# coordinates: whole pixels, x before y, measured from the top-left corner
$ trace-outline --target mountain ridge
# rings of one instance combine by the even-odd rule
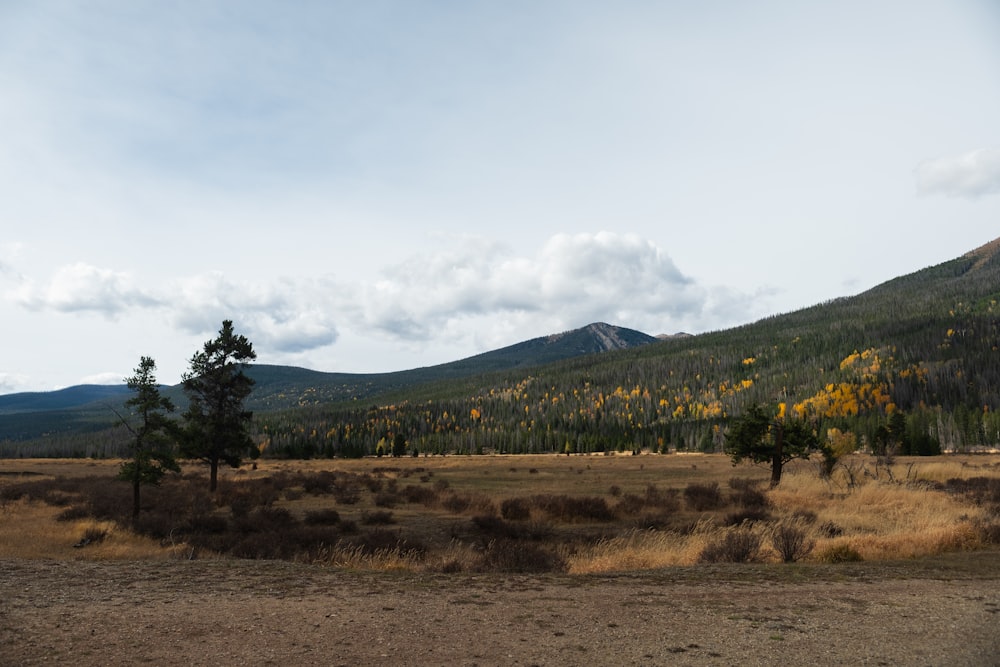
[[[936,441],[954,448],[1000,441],[1000,238],[956,258],[888,280],[866,291],[720,331],[657,339],[637,331],[633,346],[609,350],[630,331],[601,323],[534,339],[448,364],[383,374],[340,374],[258,364],[249,371],[259,380],[247,406],[255,412],[258,438],[277,456],[350,456],[370,454],[386,433],[404,432],[421,452],[478,451],[598,451],[603,447],[719,450],[727,420],[754,404],[783,404],[813,420],[818,429],[852,433],[859,443],[871,442],[891,414],[903,414],[914,441],[929,452]],[[28,455],[42,447],[50,455],[114,451],[127,436],[101,431],[95,412],[65,410],[0,418],[0,442],[37,437],[39,418],[52,438],[26,446],[4,447],[0,455]],[[95,435],[77,437],[86,428]]]
[[[286,407],[330,400],[355,400],[388,390],[397,390],[416,383],[444,380],[476,373],[543,364],[574,356],[624,349],[655,342],[657,338],[636,330],[598,322],[580,328],[538,337],[454,361],[399,371],[376,373],[345,373],[274,364],[251,364],[247,373],[259,383],[248,401],[248,406],[255,409],[273,409],[294,384],[333,385],[338,389],[310,398],[301,396]],[[87,406],[99,401],[127,397],[129,391],[124,384],[114,385],[81,384],[49,392],[20,392],[0,396],[0,416],[36,412],[70,410]],[[164,386],[164,392],[177,400],[183,400],[180,385]]]

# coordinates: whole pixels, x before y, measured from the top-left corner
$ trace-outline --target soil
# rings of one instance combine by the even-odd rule
[[[700,566],[612,576],[424,574],[401,572],[358,572],[276,561],[118,561],[0,560],[0,664],[10,666],[49,664],[100,665],[718,665],[1000,665],[1000,552],[988,551],[894,564]]]

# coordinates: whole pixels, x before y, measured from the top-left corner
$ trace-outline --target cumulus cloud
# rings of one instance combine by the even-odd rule
[[[66,313],[91,311],[119,317],[128,311],[137,316],[162,318],[172,330],[191,336],[212,336],[225,318],[233,320],[238,331],[248,336],[259,353],[271,360],[307,360],[308,353],[338,342],[338,326],[350,330],[352,337],[388,339],[401,349],[452,345],[457,350],[490,349],[528,338],[604,321],[653,333],[706,329],[714,320],[747,306],[751,301],[736,291],[703,287],[682,273],[663,249],[638,235],[603,232],[554,235],[533,253],[519,253],[504,244],[470,237],[430,254],[415,254],[368,277],[342,283],[329,276],[284,277],[265,281],[241,280],[216,271],[178,278],[156,291],[142,288],[128,274],[77,263],[57,270],[44,288],[25,287],[17,294],[23,306]]]
[[[26,375],[14,374],[0,372],[0,394],[6,394],[32,390],[29,385],[30,379]]]
[[[33,310],[53,310],[61,312],[96,312],[111,318],[133,307],[151,307],[159,303],[157,298],[134,285],[131,274],[96,267],[81,262],[62,267],[56,271],[46,286],[38,287],[28,280],[15,292],[16,299],[24,306]]]
[[[971,198],[1000,193],[1000,149],[979,149],[964,154],[923,161],[916,169],[917,189],[922,194],[942,194],[950,197]]]
[[[354,304],[359,323],[383,334],[407,340],[426,339],[456,326],[463,319],[493,316],[521,319],[528,317],[551,326],[569,328],[600,320],[657,329],[670,321],[699,314],[707,300],[706,292],[682,274],[663,250],[651,242],[634,235],[604,232],[554,235],[533,257],[516,256],[503,245],[468,239],[458,248],[431,256],[416,256],[382,275],[381,279],[359,289],[364,297]]]
[[[178,297],[172,306],[171,319],[177,327],[191,334],[202,334],[217,331],[223,319],[232,319],[240,331],[249,337],[258,349],[264,348],[277,353],[296,353],[333,344],[338,337],[334,317],[327,295],[329,291],[323,282],[280,280],[267,284],[231,281],[220,272],[212,272],[182,280],[178,286]]]

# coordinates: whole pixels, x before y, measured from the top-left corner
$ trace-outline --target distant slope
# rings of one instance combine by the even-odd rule
[[[579,329],[534,339],[446,364],[397,372],[372,374],[330,373],[294,367],[260,364],[252,365],[247,372],[257,382],[247,404],[251,410],[262,412],[312,405],[369,399],[391,392],[397,392],[419,384],[436,383],[510,369],[531,367],[577,356],[646,345],[657,339],[644,333],[603,323],[595,323]],[[21,440],[51,433],[91,432],[101,423],[114,424],[116,418],[109,405],[117,409],[128,396],[129,390],[123,385],[81,385],[57,391],[22,393],[0,396],[0,440]],[[178,385],[164,388],[163,393],[181,406],[185,402],[183,393]]]
[[[666,447],[720,451],[727,420],[755,403],[784,403],[791,414],[805,415],[822,435],[833,429],[870,444],[893,413],[904,416],[906,436],[917,452],[931,452],[937,442],[944,448],[990,447],[1000,443],[1000,238],[958,258],[889,281],[862,293],[723,331],[672,339],[594,356],[569,358],[527,370],[515,369],[438,385],[414,386],[376,405],[374,400],[353,407],[330,405],[262,419],[269,451],[278,456],[355,455],[372,452],[386,433],[404,433],[420,452],[476,451],[525,452],[580,451]]]
[[[247,404],[254,410],[270,410],[326,403],[367,399],[421,384],[437,383],[507,370],[534,367],[574,357],[637,347],[656,342],[656,338],[641,332],[604,323],[595,323],[579,329],[537,338],[464,359],[439,365],[390,373],[369,374],[326,373],[285,366],[254,365],[249,374],[258,382]]]
[[[274,456],[358,455],[372,453],[380,440],[402,432],[419,452],[478,451],[528,452],[675,447],[719,451],[728,419],[755,403],[784,403],[795,414],[806,414],[821,434],[833,428],[868,443],[894,412],[905,415],[907,434],[954,448],[995,444],[1000,440],[1000,238],[954,259],[889,281],[864,292],[724,331],[660,339],[602,324],[530,341],[448,364],[396,373],[362,375],[325,373],[279,366],[254,366],[250,371],[259,382],[249,402],[257,417],[258,437]],[[8,420],[0,416],[0,441],[11,438],[1,427]],[[80,452],[77,441],[66,435],[66,441]],[[56,413],[33,413],[39,420]]]
[[[78,407],[103,400],[109,400],[116,401],[129,393],[128,387],[121,385],[80,385],[49,392],[25,392],[0,396],[0,415],[57,410],[64,410]]]

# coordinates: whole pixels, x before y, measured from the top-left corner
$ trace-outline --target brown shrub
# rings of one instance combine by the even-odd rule
[[[507,520],[520,521],[529,519],[531,515],[531,510],[529,500],[518,497],[506,499],[502,501],[500,509],[502,517]]]
[[[498,539],[488,543],[482,551],[472,569],[478,572],[527,573],[564,572],[568,568],[565,559],[551,549],[532,543],[526,543],[518,540]]]
[[[760,536],[746,529],[738,529],[727,532],[723,539],[714,541],[705,546],[698,558],[699,562],[708,563],[728,562],[733,563],[743,563],[750,562],[756,559],[760,548],[761,541]]]
[[[795,562],[807,556],[814,549],[815,541],[808,539],[807,532],[801,523],[796,521],[782,522],[775,526],[771,535],[771,544],[778,553],[784,563]]]
[[[705,511],[717,509],[722,505],[722,495],[717,482],[713,482],[709,484],[695,483],[689,483],[683,492],[686,503],[691,510],[698,511]]]

